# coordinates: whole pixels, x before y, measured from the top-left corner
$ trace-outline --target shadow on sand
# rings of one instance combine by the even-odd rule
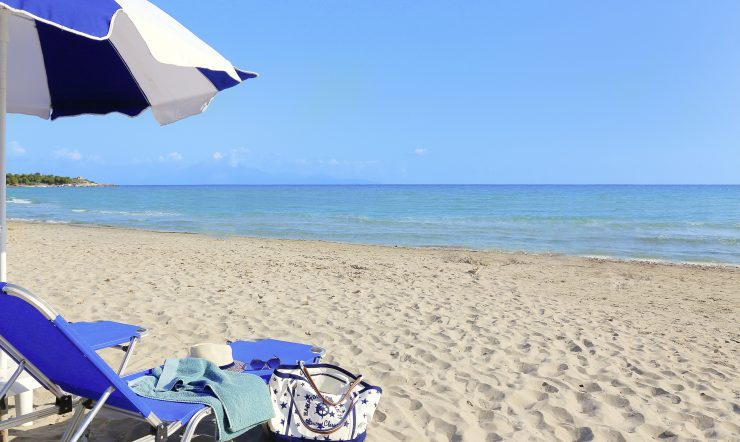
[[[147,435],[150,427],[146,423],[119,415],[113,412],[103,411],[93,421],[90,440],[97,442],[132,441]],[[72,415],[59,416],[64,420],[44,425],[42,420],[32,427],[22,427],[10,430],[10,439],[14,442],[50,442],[60,440]],[[258,426],[232,441],[239,442],[268,442],[270,439],[268,431],[265,426]],[[216,430],[215,424],[211,421],[205,421],[198,426],[195,437],[191,440],[199,442],[213,441]],[[171,441],[178,441],[181,433],[169,437]]]

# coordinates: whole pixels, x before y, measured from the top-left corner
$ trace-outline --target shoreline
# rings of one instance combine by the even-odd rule
[[[437,245],[421,246],[397,245],[337,241],[318,239],[286,238],[268,236],[234,235],[221,235],[202,232],[194,232],[167,230],[160,230],[114,225],[90,223],[76,223],[60,221],[21,219],[8,218],[8,224],[16,223],[23,224],[54,225],[96,229],[107,229],[169,234],[196,235],[216,239],[244,238],[250,240],[269,240],[307,242],[312,242],[320,244],[329,244],[413,250],[453,251],[473,253],[507,255],[518,255],[538,257],[559,257],[574,258],[597,262],[622,263],[633,263],[666,266],[673,266],[695,268],[721,268],[740,269],[740,263],[707,262],[697,261],[675,261],[660,259],[638,258],[624,258],[605,255],[576,255],[558,252],[492,249],[473,249],[460,246],[441,246]]]

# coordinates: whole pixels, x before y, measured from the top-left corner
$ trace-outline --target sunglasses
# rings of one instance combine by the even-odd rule
[[[250,368],[254,371],[261,370],[267,368],[273,370],[277,368],[280,364],[280,358],[275,356],[265,361],[258,359],[253,359],[249,364]]]

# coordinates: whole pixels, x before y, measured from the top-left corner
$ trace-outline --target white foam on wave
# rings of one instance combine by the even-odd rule
[[[9,199],[8,198],[7,203],[18,204],[33,204],[31,200],[24,199],[20,198],[15,198],[13,197]]]
[[[135,216],[149,216],[153,217],[178,216],[182,214],[174,212],[154,211],[117,211],[105,210],[101,210],[97,212],[101,214],[112,215]]]
[[[86,209],[71,209],[72,212],[81,213],[89,211]]]
[[[11,217],[7,220],[13,221],[17,221],[30,223],[53,224],[70,224],[70,221],[64,220],[41,219],[36,219],[16,217]]]

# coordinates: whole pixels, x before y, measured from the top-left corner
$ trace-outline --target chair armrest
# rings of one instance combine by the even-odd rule
[[[70,325],[81,338],[94,350],[118,346],[124,346],[128,344],[133,337],[142,338],[148,333],[148,330],[140,326],[109,321],[96,321],[94,322],[84,322],[70,323]]]

